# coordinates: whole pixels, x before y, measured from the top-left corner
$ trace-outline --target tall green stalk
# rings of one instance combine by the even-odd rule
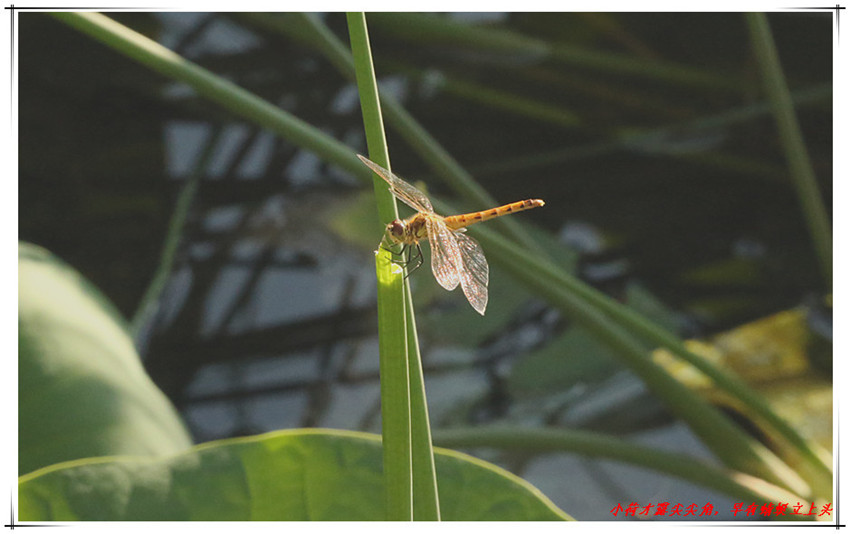
[[[381,399],[384,481],[387,521],[408,521],[412,519],[413,494],[408,353],[405,295],[402,270],[394,265],[389,251],[379,247],[376,258]],[[352,52],[357,70],[357,79],[366,136],[370,157],[385,167],[389,167],[389,158],[378,99],[365,20],[362,14],[347,13]],[[380,178],[373,177],[381,220],[385,224],[398,216],[395,202]]]
[[[376,259],[378,282],[378,303],[384,467],[388,520],[440,520],[434,463],[423,377],[410,290],[402,269],[392,262],[391,252],[379,247]],[[375,161],[388,169],[390,165],[364,13],[348,13],[347,18],[353,58],[370,156]],[[374,181],[381,219],[385,225],[398,217],[395,202],[384,181],[375,175]]]
[[[747,13],[746,16],[751,38],[762,76],[765,90],[771,104],[779,135],[807,225],[814,245],[826,286],[831,290],[833,274],[832,266],[833,260],[831,228],[815,175],[795,112],[787,82],[783,73],[778,54],[766,15],[762,13]]]

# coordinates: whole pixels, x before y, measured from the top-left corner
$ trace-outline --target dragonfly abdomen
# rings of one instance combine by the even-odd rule
[[[469,213],[446,217],[445,222],[450,229],[458,229],[498,217],[543,206],[545,202],[539,199],[526,199],[483,211]]]

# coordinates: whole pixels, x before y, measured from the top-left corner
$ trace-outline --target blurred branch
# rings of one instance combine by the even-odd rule
[[[475,166],[475,173],[484,175],[526,172],[530,169],[552,165],[561,165],[566,162],[600,157],[629,149],[641,149],[656,143],[660,139],[685,135],[696,135],[707,131],[723,129],[763,117],[771,112],[770,102],[760,102],[734,108],[713,115],[650,129],[635,129],[621,132],[616,139],[551,151],[499,160]],[[792,92],[792,99],[795,104],[808,106],[829,101],[833,95],[832,84],[823,84]],[[687,159],[700,157],[693,153],[671,154],[678,157]]]
[[[160,256],[160,262],[130,322],[131,334],[135,340],[138,336],[141,329],[156,312],[160,296],[165,287],[173,267],[187,217],[201,180],[221,136],[223,129],[219,125],[210,135],[202,152],[199,156],[192,172],[179,194],[169,225]]]
[[[480,447],[514,451],[570,452],[589,457],[618,461],[664,473],[749,501],[789,502],[800,501],[801,497],[760,479],[738,472],[712,466],[694,457],[646,447],[609,436],[581,430],[498,426],[478,427],[436,430],[433,438],[439,446],[453,448],[469,448]]]
[[[371,180],[371,173],[356,157],[352,150],[343,143],[323,133],[309,124],[228,80],[180,56],[167,48],[99,13],[91,12],[50,12],[53,17],[87,34],[123,54],[170,78],[187,84],[201,96],[219,104],[224,108],[295,143],[312,151],[324,159],[345,169],[364,180]]]
[[[766,15],[762,13],[746,13],[746,18],[750,31],[752,41],[762,74],[764,85],[777,125],[781,142],[784,148],[791,175],[797,190],[802,209],[818,255],[823,276],[829,292],[831,291],[833,274],[832,269],[833,260],[831,227],[811,162],[802,135],[786,80],[782,69]]]
[[[406,40],[417,40],[444,46],[452,44],[473,49],[489,50],[505,54],[519,54],[541,60],[552,59],[568,64],[605,72],[627,73],[636,77],[659,80],[682,85],[701,90],[724,90],[739,93],[743,87],[739,80],[728,76],[723,76],[678,64],[590,50],[561,43],[553,44],[534,38],[501,29],[488,28],[466,24],[433,14],[411,13],[375,13],[368,14],[381,32],[391,34]]]

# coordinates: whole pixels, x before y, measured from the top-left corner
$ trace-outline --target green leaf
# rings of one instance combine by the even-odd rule
[[[171,454],[191,447],[191,440],[172,405],[146,374],[121,316],[99,291],[74,270],[40,247],[20,242],[19,247],[19,473],[26,473],[41,467],[73,459],[109,455],[146,455]]]
[[[381,443],[379,436],[355,432],[312,430],[280,431],[264,435],[208,443],[167,459],[90,459],[53,466],[21,478],[19,486],[19,519],[24,521],[141,520],[383,520],[384,510]],[[502,469],[454,451],[438,450],[436,465],[444,520],[561,520],[570,518],[532,486]]]

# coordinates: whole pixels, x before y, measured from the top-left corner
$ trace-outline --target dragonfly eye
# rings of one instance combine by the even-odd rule
[[[403,238],[405,231],[405,222],[397,219],[393,221],[387,225],[387,233],[394,238],[399,239]]]

